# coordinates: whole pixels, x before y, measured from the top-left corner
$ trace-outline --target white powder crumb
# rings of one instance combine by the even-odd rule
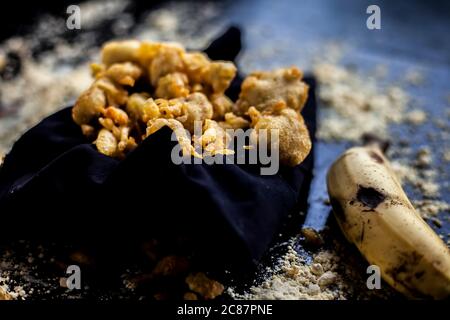
[[[431,152],[429,148],[427,147],[421,147],[417,153],[416,160],[418,162],[416,162],[419,167],[429,167],[432,162]]]
[[[391,167],[393,170],[396,176],[402,185],[403,185],[408,182],[412,183],[418,179],[416,170],[411,166],[398,160],[394,160],[392,161],[391,162]]]
[[[322,265],[318,263],[313,263],[311,267],[311,272],[316,275],[319,276],[321,276],[324,272]]]
[[[336,281],[336,276],[333,272],[329,271],[328,271],[323,274],[323,276],[322,274],[318,280],[318,284],[322,287],[324,287],[328,286],[332,284]]]
[[[437,174],[436,170],[429,169],[425,170],[424,167],[428,166],[431,162],[428,157],[427,151],[419,151],[417,158],[412,165],[405,162],[405,159],[395,160],[391,161],[391,167],[402,185],[409,184],[416,188],[426,197],[435,197],[439,195],[440,188],[438,183],[435,180]]]
[[[178,26],[178,20],[176,16],[170,11],[166,9],[159,9],[159,14],[155,16],[155,19],[153,19],[153,25],[161,30],[161,31],[166,32],[175,30]]]
[[[333,271],[337,268],[339,259],[334,253],[326,251],[321,251],[314,255],[313,263],[309,264],[304,261],[295,251],[292,247],[289,247],[287,252],[281,260],[281,266],[270,276],[261,283],[250,288],[249,292],[242,294],[237,294],[230,288],[226,291],[235,299],[255,300],[263,299],[274,300],[278,299],[299,300],[332,300],[345,298],[346,292],[346,285],[342,277]]]
[[[439,195],[439,192],[440,188],[438,184],[434,182],[428,182],[424,181],[426,182],[419,182],[417,185],[426,197],[434,197]]]
[[[448,149],[444,151],[443,157],[446,162],[450,162],[450,149]]]
[[[424,82],[425,78],[423,74],[420,71],[416,70],[412,69],[414,70],[410,70],[405,74],[404,81],[409,84],[416,86],[422,85]]]
[[[406,121],[414,125],[419,125],[424,123],[427,119],[427,115],[424,111],[419,109],[416,109],[411,111],[406,114]]]
[[[373,78],[368,78],[337,64],[328,63],[319,63],[314,66],[314,72],[320,84],[318,95],[320,99],[328,109],[319,123],[318,137],[325,140],[343,140],[358,141],[364,133],[376,134],[381,137],[386,137],[389,123],[398,123],[404,120],[405,109],[410,99],[404,90],[398,87],[392,86],[386,89],[382,89]]]
[[[423,218],[428,219],[436,217],[439,213],[444,212],[449,212],[450,214],[450,204],[444,201],[443,201],[427,199],[425,200],[413,200],[412,202],[414,206],[419,213]]]
[[[372,75],[376,78],[379,79],[384,79],[388,75],[389,71],[388,67],[386,65],[382,64],[378,64],[375,68]]]
[[[314,296],[318,295],[321,291],[320,287],[318,286],[320,285],[315,284],[312,284],[308,285],[308,287],[306,291],[309,295]]]

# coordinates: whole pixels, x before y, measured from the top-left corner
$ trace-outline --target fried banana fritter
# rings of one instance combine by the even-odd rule
[[[209,299],[213,299],[218,296],[222,294],[224,290],[224,286],[220,283],[207,277],[204,273],[199,272],[197,273],[191,274],[186,277],[186,282],[189,287],[189,289],[198,294],[207,300]]]
[[[295,165],[303,161],[312,146],[300,112],[307,98],[308,87],[302,80],[302,72],[294,67],[266,72],[256,72],[247,77],[243,83],[238,101],[234,103],[224,94],[237,73],[234,63],[226,61],[211,61],[206,54],[199,52],[188,52],[178,44],[131,40],[109,42],[103,46],[101,54],[101,63],[91,65],[91,70],[95,79],[91,86],[78,98],[72,110],[72,116],[86,137],[93,140],[99,152],[112,157],[122,158],[141,141],[164,126],[170,127],[175,133],[184,155],[202,157],[193,146],[200,146],[206,155],[232,154],[233,150],[228,149],[231,137],[225,130],[254,128],[253,138],[257,138],[260,129],[279,130],[279,138],[276,142],[279,146],[281,162],[287,165]],[[147,92],[136,92],[136,82],[142,88]]]
[[[269,72],[256,72],[252,73],[246,78],[242,84],[239,98],[235,106],[235,112],[238,114],[244,114],[252,106],[258,110],[262,111],[275,105],[280,102],[284,102],[286,106],[300,112],[306,102],[308,94],[308,85],[301,81],[303,74],[296,66],[291,68],[279,69]]]
[[[289,166],[295,166],[301,163],[309,153],[312,146],[308,131],[302,116],[296,111],[290,108],[287,108],[285,104],[281,103],[276,107],[261,113],[254,107],[250,107],[248,113],[252,121],[253,130],[251,137],[253,144],[260,143],[259,134],[260,130],[265,129],[267,133],[266,140],[261,140],[268,144],[273,143],[277,145],[279,150],[280,163]],[[271,135],[274,130],[277,137],[275,141],[271,141]]]
[[[93,120],[99,117],[103,113],[106,106],[106,97],[104,91],[99,88],[95,86],[93,86],[87,90],[79,97],[72,110],[72,117],[75,122],[79,125],[88,124]]]
[[[189,93],[189,85],[188,87],[189,82],[188,78],[185,73],[175,72],[174,73],[170,73],[160,78],[156,87],[155,96],[159,98],[170,99],[180,97],[186,97]]]

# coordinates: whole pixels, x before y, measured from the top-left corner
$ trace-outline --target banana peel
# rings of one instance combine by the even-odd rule
[[[450,297],[450,250],[426,222],[422,219],[409,200],[388,161],[376,144],[363,147],[354,147],[343,153],[331,166],[327,175],[327,187],[334,214],[339,225],[347,240],[355,245],[370,264],[377,265],[380,269],[382,278],[390,285],[397,290],[410,298],[425,298],[442,299]]]

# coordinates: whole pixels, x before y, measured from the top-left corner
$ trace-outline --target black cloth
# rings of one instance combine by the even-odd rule
[[[71,119],[71,107],[67,107],[43,120],[20,138],[6,157],[0,172],[0,215],[3,228],[2,237],[53,239],[85,239],[92,242],[104,241],[112,246],[130,239],[161,237],[180,239],[180,234],[193,240],[200,253],[212,261],[241,266],[250,265],[262,257],[287,214],[305,205],[313,166],[313,153],[301,164],[294,168],[281,167],[278,174],[270,176],[260,175],[259,165],[209,164],[173,164],[170,157],[172,149],[176,143],[170,139],[171,129],[164,128],[147,138],[122,161],[98,153],[94,145],[83,136],[79,127]],[[212,59],[234,59],[240,47],[240,33],[238,29],[232,28],[212,44],[209,51]],[[315,85],[313,79],[306,79],[311,87],[309,98],[303,113],[312,138],[315,130]],[[230,95],[236,97],[243,77],[238,77],[233,83]],[[221,41],[224,37],[228,40],[220,47]]]

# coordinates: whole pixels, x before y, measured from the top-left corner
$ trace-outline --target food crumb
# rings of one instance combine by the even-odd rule
[[[432,162],[431,152],[429,148],[427,147],[421,147],[417,153],[417,165],[420,167],[429,167]]]
[[[340,141],[345,140],[357,142],[364,134],[369,133],[385,138],[388,134],[388,124],[403,122],[405,110],[410,100],[409,96],[401,87],[391,86],[385,89],[380,86],[374,79],[370,80],[366,77],[335,63],[326,62],[314,65],[314,73],[320,85],[318,94],[319,98],[326,108],[319,125],[317,136],[322,140]]]
[[[3,286],[0,286],[0,300],[12,300],[12,298],[10,294],[9,294],[5,288],[4,284]]]
[[[318,284],[322,287],[328,286],[334,283],[336,279],[336,276],[333,272],[329,271],[328,271],[323,274],[322,274],[318,280]]]
[[[191,274],[186,278],[186,282],[191,290],[197,293],[206,299],[213,299],[222,294],[224,290],[224,286],[220,283],[207,277],[204,273],[198,272],[200,273]]]
[[[412,202],[414,206],[421,216],[425,219],[430,219],[436,217],[439,213],[444,212],[450,212],[450,204],[446,202],[437,200],[425,199],[427,200],[413,200]]]
[[[256,284],[249,289],[249,291],[242,294],[235,293],[232,288],[228,288],[227,293],[235,299],[254,300],[276,300],[280,299],[297,300],[328,300],[343,299],[347,293],[346,289],[347,287],[342,277],[331,271],[337,269],[339,264],[339,259],[337,255],[329,251],[323,250],[313,255],[313,262],[309,263],[297,253],[291,245],[287,247],[287,253],[279,260],[279,266],[274,269],[272,275],[265,277],[261,284]],[[319,281],[322,275],[322,280],[323,288],[321,288]],[[328,286],[332,283],[340,284],[336,286]]]
[[[318,263],[313,263],[311,267],[311,272],[315,275],[320,276],[322,275],[324,271],[322,265]]]
[[[196,294],[192,292],[188,292],[184,294],[183,299],[189,301],[199,300],[198,299],[198,298]]]
[[[419,125],[424,123],[427,119],[427,115],[424,111],[419,109],[416,109],[411,111],[406,114],[406,121],[414,125]]]
[[[443,157],[446,162],[450,162],[450,149],[448,149],[444,151]]]
[[[412,70],[410,70],[406,73],[404,78],[405,82],[411,85],[418,86],[423,84],[425,79],[423,74],[419,71],[414,69]]]

